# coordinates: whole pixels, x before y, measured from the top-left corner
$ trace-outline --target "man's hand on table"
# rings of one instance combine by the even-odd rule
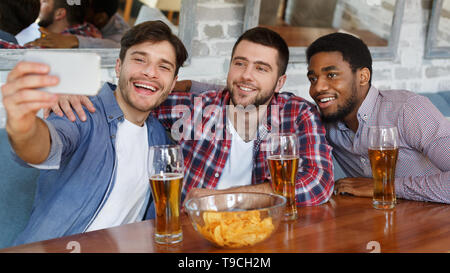
[[[335,191],[334,189],[335,194],[345,193],[360,197],[373,197],[373,187],[374,187],[372,178],[367,178],[358,177],[354,178],[344,178],[340,179],[335,182]]]

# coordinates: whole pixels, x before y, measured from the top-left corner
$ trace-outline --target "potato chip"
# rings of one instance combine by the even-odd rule
[[[271,216],[261,220],[260,211],[219,212],[210,212],[203,212],[204,227],[197,224],[197,229],[207,240],[211,241],[220,246],[231,247],[242,247],[252,245],[263,240],[269,236],[274,229]]]

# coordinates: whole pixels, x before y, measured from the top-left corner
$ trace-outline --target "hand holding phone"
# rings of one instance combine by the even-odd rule
[[[42,50],[36,51],[30,50],[25,53],[22,61],[42,63],[46,64],[50,67],[50,71],[49,75],[59,76],[59,84],[55,86],[40,89],[51,93],[81,95],[93,96],[97,94],[101,86],[100,56],[94,53],[64,52],[59,52]]]

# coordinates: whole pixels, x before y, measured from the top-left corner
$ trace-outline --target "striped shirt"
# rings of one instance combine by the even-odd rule
[[[397,126],[399,137],[399,151],[396,169],[395,189],[397,197],[411,200],[450,203],[450,123],[426,97],[418,95],[412,92],[400,90],[380,91],[372,86],[357,113],[359,124],[356,134],[342,122],[326,124],[328,141],[334,147],[333,154],[348,177],[372,177],[371,167],[368,155],[368,126]]]
[[[230,99],[230,93],[226,90],[210,91],[200,94],[177,92],[172,93],[162,105],[153,112],[165,127],[170,128],[173,138],[181,143],[185,162],[185,175],[182,196],[183,200],[190,188],[204,188],[215,189],[218,183],[230,153],[231,147],[231,135],[227,130],[226,114]],[[325,129],[321,122],[319,113],[314,105],[290,93],[276,93],[267,108],[267,120],[259,125],[253,149],[252,177],[251,181],[252,185],[266,182],[270,177],[270,172],[267,164],[265,151],[266,137],[274,128],[278,128],[279,132],[292,132],[298,135],[300,146],[300,161],[296,179],[296,198],[298,206],[305,206],[316,205],[326,202],[330,198],[334,184],[332,165],[331,148],[326,142]]]

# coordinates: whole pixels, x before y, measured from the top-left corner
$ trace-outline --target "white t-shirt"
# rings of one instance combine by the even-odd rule
[[[136,125],[124,119],[124,121],[118,124],[115,147],[117,156],[116,176],[115,183],[111,192],[103,207],[87,230],[90,231],[107,228],[124,224],[131,223],[141,220],[144,216],[146,195],[149,190],[148,163],[148,143],[147,128],[146,124],[142,127]]]
[[[251,183],[253,164],[253,148],[254,140],[249,142],[245,142],[239,135],[229,120],[228,119],[227,126],[229,129],[232,136],[231,147],[229,155],[218,183],[215,189],[226,189],[232,187],[250,185]]]

